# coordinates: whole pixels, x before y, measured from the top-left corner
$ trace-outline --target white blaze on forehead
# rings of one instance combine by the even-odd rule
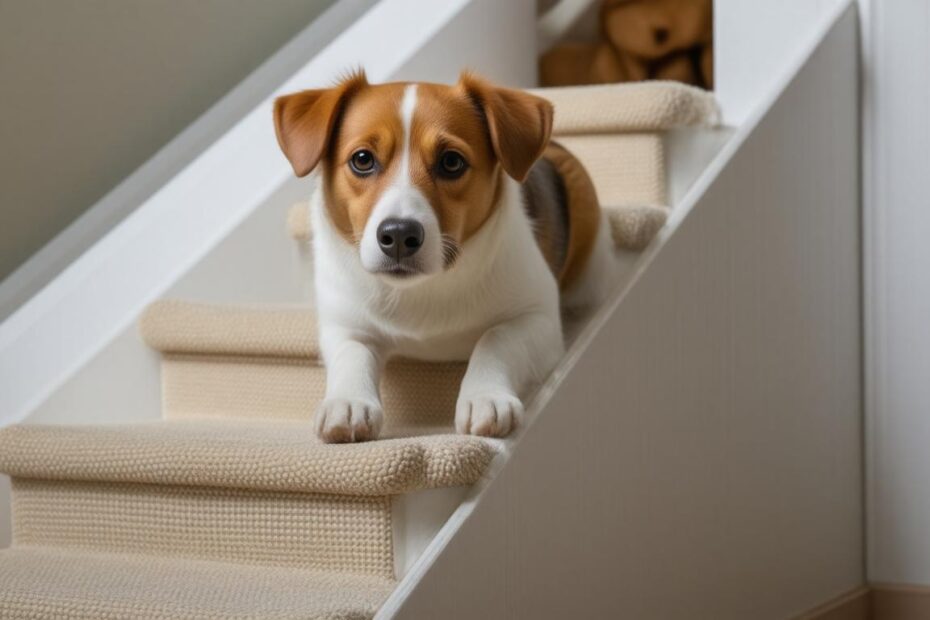
[[[405,87],[404,93],[400,106],[400,113],[403,131],[403,147],[400,165],[397,180],[401,185],[408,185],[410,182],[410,173],[409,168],[412,121],[417,99],[417,84],[412,84]]]
[[[385,219],[392,218],[410,219],[420,223],[424,230],[424,239],[420,250],[404,261],[411,265],[416,265],[420,274],[432,274],[440,272],[443,268],[442,235],[438,219],[428,200],[417,186],[412,183],[410,172],[412,122],[417,102],[417,84],[410,84],[405,87],[399,108],[402,130],[400,159],[397,173],[377,201],[367,221],[359,249],[362,266],[375,273],[392,262],[381,250],[378,241],[378,227]]]

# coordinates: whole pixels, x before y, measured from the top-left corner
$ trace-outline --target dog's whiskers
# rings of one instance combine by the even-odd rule
[[[443,259],[444,266],[447,268],[453,265],[457,259],[460,253],[460,248],[457,242],[449,235],[443,234],[441,239]]]

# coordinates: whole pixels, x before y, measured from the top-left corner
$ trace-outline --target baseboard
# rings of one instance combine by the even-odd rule
[[[925,586],[898,584],[871,584],[871,607],[872,613],[871,620],[925,620],[930,618],[930,586]]]
[[[930,619],[930,586],[903,585],[897,584],[872,584],[859,587],[813,609],[797,617],[796,620],[925,620]]]
[[[863,585],[823,604],[799,616],[794,620],[872,620],[870,599],[871,595],[871,588],[867,585]]]

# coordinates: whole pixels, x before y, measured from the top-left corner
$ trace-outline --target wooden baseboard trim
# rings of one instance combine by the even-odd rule
[[[871,605],[872,615],[870,620],[925,620],[930,619],[930,586],[924,586],[904,584],[878,584],[871,584]]]
[[[870,600],[871,588],[867,585],[863,585],[823,604],[797,617],[796,620],[872,620]]]
[[[799,616],[794,620],[930,620],[930,586],[905,585],[901,584],[872,584],[862,586],[844,594]]]

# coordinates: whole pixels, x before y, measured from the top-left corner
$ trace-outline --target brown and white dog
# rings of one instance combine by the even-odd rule
[[[518,425],[523,415],[522,399],[550,373],[563,353],[560,308],[588,306],[599,301],[614,275],[612,248],[591,182],[580,163],[565,150],[549,142],[553,112],[550,102],[525,92],[497,87],[467,73],[453,86],[425,83],[370,84],[360,72],[332,88],[299,92],[276,99],[274,113],[278,142],[299,177],[319,168],[319,182],[311,201],[316,290],[321,350],[327,369],[327,392],[315,418],[320,438],[332,442],[369,440],[379,436],[383,417],[378,385],[384,362],[392,356],[429,360],[469,360],[457,404],[455,422],[458,432],[503,437]]]

